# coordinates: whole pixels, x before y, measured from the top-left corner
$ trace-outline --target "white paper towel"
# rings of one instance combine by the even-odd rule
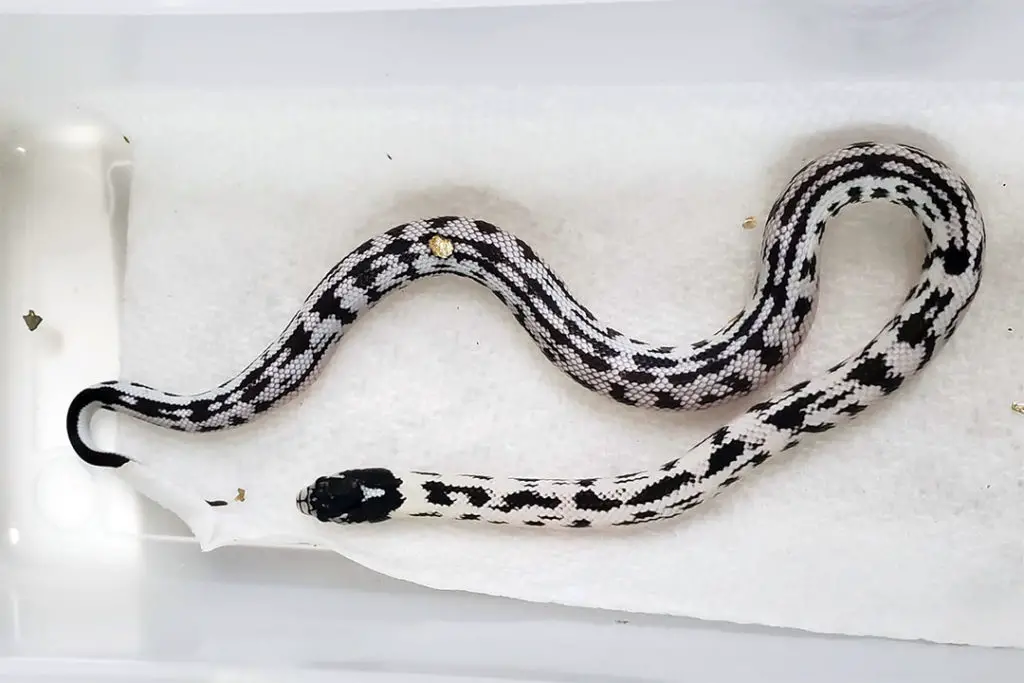
[[[810,157],[856,139],[873,138],[917,143],[947,160],[972,182],[988,223],[990,248],[983,289],[960,331],[923,375],[859,420],[790,452],[679,523],[612,533],[575,533],[413,522],[357,527],[325,526],[296,513],[294,493],[318,475],[361,465],[530,476],[599,476],[661,463],[690,447],[728,418],[768,393],[700,414],[662,414],[630,409],[588,393],[549,365],[499,302],[474,283],[452,279],[421,282],[381,302],[342,342],[319,382],[299,399],[254,424],[226,433],[189,437],[122,419],[118,448],[146,464],[119,470],[134,486],[182,517],[207,550],[231,543],[318,543],[384,573],[426,585],[550,602],[779,625],[820,631],[975,644],[1024,646],[1024,420],[1009,404],[1024,397],[1023,234],[1019,229],[1024,171],[1017,139],[1024,121],[1024,91],[887,88],[735,88],[482,92],[387,90],[338,93],[184,93],[108,98],[100,104],[125,125],[136,153],[123,330],[123,376],[179,393],[203,390],[236,373],[278,333],[322,274],[362,240],[403,221],[440,214],[467,214],[493,221],[530,242],[597,314],[631,335],[665,343],[693,341],[715,330],[741,308],[755,272],[761,231],[740,228],[748,214],[762,219],[786,180]],[[897,206],[873,205],[849,208],[829,227],[822,259],[822,299],[811,337],[772,390],[822,370],[866,342],[890,316],[916,278],[922,252],[918,224]],[[246,501],[210,509],[203,499],[230,499],[243,487]]]

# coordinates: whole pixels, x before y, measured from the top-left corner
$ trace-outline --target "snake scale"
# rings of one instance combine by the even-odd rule
[[[482,284],[507,307],[548,360],[582,386],[624,404],[660,410],[700,410],[750,393],[773,377],[801,345],[813,318],[819,286],[818,254],[826,224],[845,207],[861,202],[888,201],[907,208],[921,223],[926,246],[920,277],[890,321],[861,349],[812,379],[797,383],[753,406],[674,458],[649,469],[609,476],[549,479],[396,470],[382,467],[343,470],[321,476],[297,493],[294,502],[301,513],[332,524],[375,522],[401,517],[436,518],[538,527],[589,528],[639,524],[674,518],[710,499],[776,454],[859,415],[923,369],[956,330],[980,287],[985,241],[984,223],[971,188],[944,163],[910,145],[863,142],[845,146],[808,163],[793,176],[766,216],[760,263],[749,302],[735,319],[709,338],[683,346],[657,346],[627,336],[595,317],[527,243],[485,221],[451,216],[409,222],[363,242],[326,274],[276,340],[235,377],[215,388],[192,395],[176,395],[130,381],[107,381],[84,388],[72,400],[67,415],[68,438],[80,458],[92,466],[117,468],[131,461],[127,456],[91,447],[88,424],[96,409],[113,410],[168,429],[204,433],[244,424],[289,399],[313,381],[344,332],[386,295],[429,276],[456,275]]]

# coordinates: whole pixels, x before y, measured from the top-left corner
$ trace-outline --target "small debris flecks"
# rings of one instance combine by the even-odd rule
[[[130,144],[130,140],[128,136],[127,135],[123,135],[122,137],[126,144]]]
[[[36,330],[44,319],[37,314],[31,308],[23,317],[24,322],[30,331]]]
[[[1009,332],[1013,332],[1014,330],[1014,328],[1012,327],[1008,327],[1007,330]]]
[[[629,622],[628,620],[624,619],[616,619],[615,622],[617,624],[628,624]]]
[[[748,230],[753,229],[757,227],[757,221],[756,217],[752,216],[748,216],[742,223],[743,229]]]
[[[1020,414],[1024,414],[1024,403],[1015,402],[1011,404],[1011,409],[1015,412]]]
[[[392,160],[392,156],[390,154],[386,154],[386,156],[388,160]]]
[[[223,500],[206,500],[206,502],[209,506],[214,507],[226,506],[228,503]]]
[[[244,488],[237,488],[237,494],[234,500],[238,502],[245,502],[245,496],[246,492]]]

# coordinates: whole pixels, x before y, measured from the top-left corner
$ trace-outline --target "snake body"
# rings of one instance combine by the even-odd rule
[[[404,471],[380,467],[342,470],[319,477],[295,495],[298,511],[324,522],[347,524],[410,517],[573,528],[631,525],[675,518],[716,495],[774,455],[796,446],[805,436],[833,429],[899,388],[926,365],[957,328],[981,283],[985,234],[983,220],[970,186],[944,163],[913,146],[862,141],[811,161],[794,175],[768,213],[762,240],[761,263],[748,304],[733,321],[709,338],[684,346],[659,346],[631,338],[596,318],[527,243],[485,221],[449,216],[405,223],[363,242],[326,274],[279,336],[239,374],[218,387],[194,395],[176,395],[131,381],[108,381],[85,388],[71,401],[67,416],[68,437],[80,458],[94,467],[119,467],[131,461],[126,455],[94,449],[88,441],[89,421],[96,409],[112,410],[177,431],[206,432],[245,424],[293,396],[315,380],[329,353],[351,325],[385,296],[427,276],[454,275],[470,279],[489,289],[510,311],[548,359],[580,385],[626,405],[667,410],[698,410],[747,395],[771,379],[800,346],[814,316],[818,291],[818,254],[825,227],[845,206],[868,201],[889,201],[909,209],[922,225],[926,250],[919,278],[894,316],[863,348],[812,379],[798,383],[752,407],[670,461],[631,473],[572,479],[499,478],[486,475]]]

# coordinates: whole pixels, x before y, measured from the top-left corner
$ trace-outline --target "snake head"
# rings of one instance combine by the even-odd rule
[[[301,491],[296,498],[296,505],[303,514],[316,517],[319,521],[340,524],[378,522],[386,520],[405,500],[400,491],[401,481],[389,470],[380,468],[346,470],[332,475],[322,476]]]

